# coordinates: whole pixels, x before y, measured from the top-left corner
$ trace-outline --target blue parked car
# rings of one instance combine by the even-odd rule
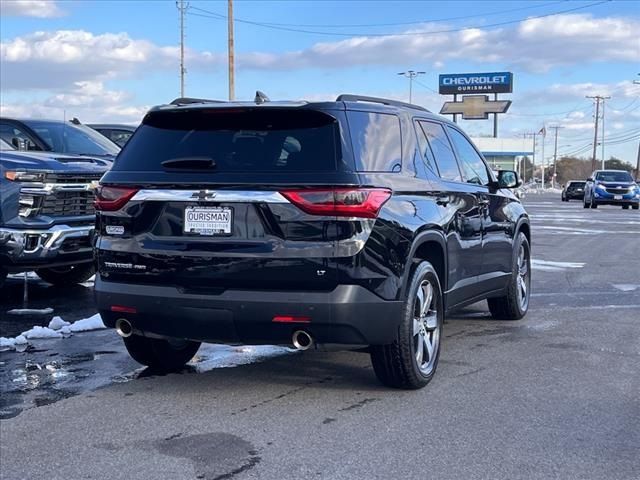
[[[613,205],[620,206],[624,209],[632,208],[636,210],[640,208],[640,188],[628,171],[621,170],[596,170],[588,180],[585,189],[583,204],[584,208],[596,208],[600,205]]]

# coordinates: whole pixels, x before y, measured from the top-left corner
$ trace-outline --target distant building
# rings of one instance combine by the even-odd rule
[[[514,170],[519,172],[519,164],[523,157],[533,157],[533,143],[531,139],[481,137],[471,138],[475,144],[482,153],[489,164],[495,170]]]

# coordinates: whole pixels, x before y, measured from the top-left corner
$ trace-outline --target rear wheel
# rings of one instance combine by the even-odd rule
[[[81,283],[86,281],[95,274],[95,268],[93,263],[84,263],[80,264],[59,267],[43,268],[35,270],[39,277],[45,281],[54,285],[68,285]]]
[[[389,345],[370,346],[372,364],[378,379],[387,386],[406,389],[416,389],[424,387],[434,376],[439,358],[444,316],[442,291],[438,277],[432,265],[428,262],[421,262],[415,269],[410,281],[402,321],[398,329],[396,340]]]
[[[531,278],[530,253],[530,248],[529,243],[525,235],[521,232],[518,236],[515,243],[512,277],[508,286],[505,297],[491,298],[487,300],[488,306],[491,313],[494,318],[504,320],[517,320],[522,318],[527,313],[529,301]]]
[[[632,209],[636,210],[640,209],[640,205],[634,205],[633,204]]]
[[[622,209],[627,210],[629,209],[629,205],[624,205],[623,204]]]
[[[177,339],[160,339],[144,337],[139,335],[132,335],[123,339],[125,346],[130,356],[137,362],[156,370],[164,372],[176,371],[182,368],[188,361],[192,359],[200,347],[201,343],[187,340]]]

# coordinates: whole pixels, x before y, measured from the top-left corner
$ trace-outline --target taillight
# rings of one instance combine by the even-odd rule
[[[391,190],[382,188],[335,188],[331,189],[312,189],[288,190],[279,192],[292,203],[305,212],[314,215],[367,218],[376,218],[382,206],[391,196]]]
[[[97,211],[116,211],[120,209],[137,193],[138,189],[124,187],[102,186],[98,186],[95,191],[95,198],[94,205]]]

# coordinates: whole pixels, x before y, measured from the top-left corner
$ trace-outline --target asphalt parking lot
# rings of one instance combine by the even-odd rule
[[[375,377],[367,355],[359,352],[321,352],[293,353],[280,348],[206,346],[183,373],[157,376],[128,359],[115,332],[105,330],[81,333],[66,339],[35,340],[25,352],[0,352],[1,479],[180,479],[381,478],[638,479],[640,473],[640,214],[608,206],[586,211],[579,202],[561,203],[558,195],[543,194],[524,199],[533,224],[533,294],[530,312],[523,320],[514,322],[493,321],[481,303],[461,311],[447,321],[438,375],[423,391],[395,391],[380,386]],[[63,291],[33,279],[29,280],[32,308],[54,307],[54,314],[71,321],[93,315],[90,284]],[[35,324],[35,318],[7,316],[6,311],[20,306],[20,279],[11,279],[0,303],[2,336],[14,336]]]

